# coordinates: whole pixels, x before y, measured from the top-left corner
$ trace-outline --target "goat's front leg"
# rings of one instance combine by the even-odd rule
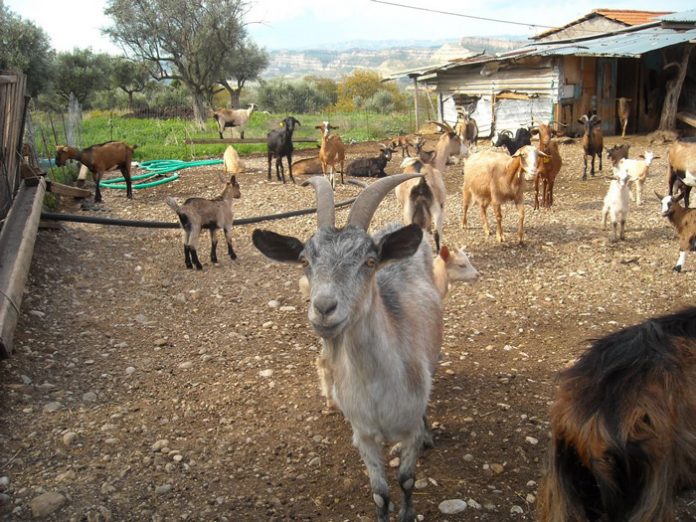
[[[583,157],[584,162],[583,169],[583,173],[582,180],[586,180],[587,178],[587,154],[584,154]]]
[[[521,245],[524,240],[524,217],[525,219],[524,201],[522,200],[516,203],[518,211],[518,240]]]
[[[293,184],[296,184],[292,172],[292,154],[290,154],[287,156],[288,168],[289,172],[289,176]]]
[[[316,360],[316,366],[320,381],[320,387],[321,393],[325,400],[327,413],[332,413],[336,411],[336,405],[332,397],[333,381],[333,373],[325,355],[323,348],[322,351]]]
[[[595,176],[595,156],[594,153],[591,157],[591,170],[590,172],[591,176]]]
[[[100,181],[103,174],[100,172],[96,173],[95,173],[94,177],[96,186],[95,192],[94,203],[98,203],[102,202],[102,198],[100,190]]]
[[[500,204],[493,204],[493,210],[495,215],[496,223],[496,238],[498,242],[504,242],[504,235],[502,225],[502,208]]]
[[[415,483],[415,473],[417,461],[423,441],[422,432],[416,431],[412,437],[403,444],[400,458],[401,460],[399,470],[399,483],[403,494],[402,505],[399,514],[399,518],[400,522],[413,522],[416,518],[416,514],[413,507],[412,494]]]
[[[603,170],[602,161],[603,163],[603,158],[601,153],[601,149],[600,152],[597,154],[599,159],[599,170],[601,171]]]
[[[377,522],[389,522],[389,498],[388,487],[385,475],[381,446],[370,436],[354,432],[354,443],[358,449],[368,472],[373,498],[376,506]]]
[[[224,233],[226,241],[228,248],[228,253],[231,259],[233,260],[237,259],[237,256],[233,249],[232,242],[232,225],[224,227]]]
[[[211,252],[210,256],[212,264],[213,263],[218,263],[218,261],[216,253],[217,245],[218,243],[216,235],[216,229],[211,228],[209,231],[210,232],[211,246]]]
[[[268,155],[268,174],[267,181],[269,181],[270,182],[272,178],[271,174],[272,166],[272,153],[269,152]]]
[[[539,190],[540,176],[537,175],[535,178],[535,200],[533,209],[535,210],[539,209]]]

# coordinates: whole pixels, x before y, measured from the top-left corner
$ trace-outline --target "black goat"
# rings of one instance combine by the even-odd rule
[[[282,161],[283,156],[287,159],[290,179],[294,184],[295,182],[292,172],[292,157],[293,149],[292,136],[294,131],[295,125],[301,126],[300,122],[292,116],[288,116],[281,123],[282,129],[277,129],[273,130],[267,134],[268,160],[268,181],[271,181],[271,170],[272,158],[276,156],[276,172],[277,180],[286,183]]]
[[[673,501],[680,489],[696,487],[696,308],[689,308],[680,312],[646,321],[611,334],[596,341],[575,365],[560,374],[557,397],[551,411],[552,438],[547,472],[540,496],[541,503],[540,518],[542,522],[599,521],[666,522],[675,520]]]
[[[505,130],[495,133],[491,141],[492,145],[496,147],[504,146],[508,151],[510,155],[514,155],[517,150],[526,145],[531,145],[531,137],[532,133],[530,128],[521,127],[517,129],[513,138],[511,130]]]
[[[385,168],[387,164],[391,159],[394,150],[390,147],[383,145],[380,149],[380,156],[369,158],[359,158],[351,162],[346,169],[346,174],[350,176],[361,177],[374,177],[381,178],[386,176]]]

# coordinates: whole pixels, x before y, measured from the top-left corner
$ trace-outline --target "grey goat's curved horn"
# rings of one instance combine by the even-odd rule
[[[366,231],[377,208],[386,195],[394,188],[403,182],[416,177],[422,177],[422,174],[400,174],[386,177],[375,182],[361,192],[358,196],[349,213],[347,224],[354,225]]]
[[[335,215],[334,196],[333,191],[329,182],[324,176],[315,176],[303,182],[302,187],[311,184],[314,188],[316,193],[317,211],[317,228],[324,226],[335,227]]]
[[[447,123],[438,122],[438,121],[431,120],[427,122],[430,123],[434,124],[439,127],[445,132],[455,132],[453,128]]]

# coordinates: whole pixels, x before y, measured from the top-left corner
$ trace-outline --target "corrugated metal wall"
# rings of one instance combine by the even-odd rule
[[[490,137],[495,130],[515,129],[519,126],[529,124],[532,118],[547,121],[551,119],[553,114],[553,105],[559,100],[559,71],[550,58],[530,65],[516,65],[508,69],[499,70],[486,76],[480,75],[484,65],[457,68],[438,72],[437,79],[437,89],[446,97],[443,112],[446,121],[451,122],[456,121],[456,114],[451,97],[452,93],[481,97],[472,116],[476,119],[479,129],[479,137]],[[492,96],[507,92],[534,96],[525,100],[497,99],[495,107],[491,107]],[[495,68],[488,63],[485,68],[490,71]]]

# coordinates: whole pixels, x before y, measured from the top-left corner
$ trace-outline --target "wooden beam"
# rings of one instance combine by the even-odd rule
[[[696,127],[696,114],[684,111],[682,111],[677,113],[676,118],[681,121],[693,127]]]
[[[44,178],[36,178],[22,183],[0,234],[0,358],[8,357],[12,352],[14,330],[18,321],[23,293],[32,258],[46,186]]]
[[[202,139],[186,139],[184,143],[188,145],[193,144],[261,144],[265,144],[267,143],[266,139],[252,139],[226,138],[221,139],[209,138],[204,138]],[[317,139],[292,139],[293,143],[319,143]]]
[[[47,191],[60,195],[73,197],[78,198],[87,198],[91,196],[92,192],[88,190],[82,188],[61,184],[54,181],[47,180]]]

